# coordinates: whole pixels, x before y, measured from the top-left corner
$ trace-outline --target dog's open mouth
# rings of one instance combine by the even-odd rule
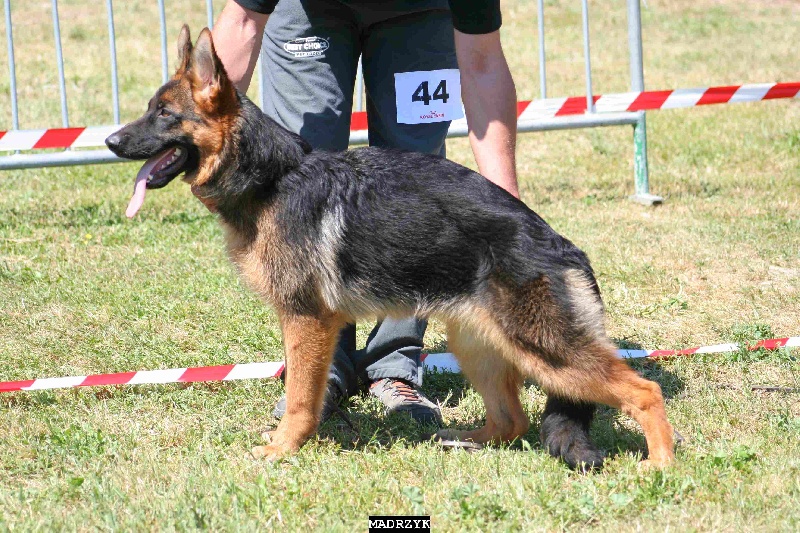
[[[148,159],[137,174],[134,186],[134,192],[126,211],[126,216],[132,218],[139,210],[143,204],[147,189],[155,189],[163,187],[184,171],[188,156],[188,151],[180,147],[174,147],[163,151]]]

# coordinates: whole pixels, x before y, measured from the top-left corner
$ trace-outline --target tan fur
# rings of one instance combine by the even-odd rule
[[[289,308],[293,294],[302,286],[308,283],[309,279],[302,266],[304,262],[302,258],[293,253],[293,249],[285,241],[281,235],[272,210],[266,209],[260,214],[257,224],[258,229],[255,239],[251,240],[238,232],[235,228],[222,222],[228,254],[231,260],[236,266],[242,279],[248,287],[271,305],[279,310]],[[325,305],[321,305],[319,309],[330,309]]]
[[[447,324],[448,348],[457,354],[462,371],[479,394],[483,397],[486,409],[486,422],[483,428],[471,431],[460,431],[444,430],[437,433],[440,437],[455,440],[461,440],[479,443],[511,441],[521,437],[527,433],[530,423],[522,407],[519,396],[523,378],[517,368],[499,353],[498,347],[469,327],[465,328],[460,322]]]
[[[546,275],[513,289],[499,282],[489,282],[493,297],[492,309],[496,309],[496,320],[503,325],[508,333],[514,334],[522,341],[538,345],[549,351],[557,351],[563,340],[569,326],[564,315],[562,308],[553,301],[551,295],[551,279]]]
[[[212,127],[199,129],[193,136],[194,141],[200,152],[200,163],[197,169],[193,174],[193,179],[189,182],[195,186],[200,187],[207,183],[219,170],[222,159],[216,156],[226,148],[226,139],[229,139],[234,128],[233,124],[228,122],[218,121]]]
[[[192,138],[200,153],[199,167],[191,176],[187,175],[184,179],[196,187],[202,187],[218,172],[226,150],[233,149],[230,145],[236,142],[235,130],[238,117],[238,99],[232,82],[223,74],[224,70],[215,52],[210,31],[206,28],[201,32],[196,45],[192,47],[189,38],[189,30],[185,25],[179,38],[180,65],[173,79],[180,80],[182,88],[188,86],[194,110],[203,118],[202,124],[184,122],[185,130]]]
[[[567,292],[574,308],[580,310],[580,314],[575,318],[582,326],[595,335],[600,336],[605,336],[605,316],[602,301],[598,298],[586,273],[576,269],[570,269],[565,271],[564,276]]]
[[[321,317],[281,315],[281,323],[284,340],[286,364],[286,393],[287,405],[286,412],[275,431],[268,434],[269,444],[253,448],[251,453],[257,458],[277,459],[289,453],[296,452],[307,439],[315,433],[320,420],[329,368],[340,329],[345,323],[341,316],[334,314],[327,314]]]
[[[178,40],[178,47],[179,65],[173,79],[181,77],[189,67],[191,57],[192,45],[189,27],[185,23],[181,29]]]

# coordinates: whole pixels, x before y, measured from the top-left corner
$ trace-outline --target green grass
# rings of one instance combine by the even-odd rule
[[[278,465],[252,461],[245,455],[272,421],[270,412],[283,387],[276,381],[149,386],[0,395],[0,530],[268,529],[364,530],[369,514],[431,514],[435,530],[550,530],[592,528],[603,530],[798,530],[800,518],[800,395],[749,390],[752,385],[800,387],[799,352],[758,350],[633,364],[664,387],[670,420],[686,439],[675,466],[663,472],[640,472],[636,465],[645,445],[639,427],[616,411],[601,408],[592,432],[610,457],[603,472],[581,476],[548,457],[538,445],[538,417],[545,399],[534,385],[523,396],[534,424],[524,442],[471,454],[443,452],[422,440],[426,431],[401,418],[385,417],[376,401],[355,397],[348,408],[357,430],[332,420],[295,457]],[[518,154],[523,200],[586,251],[593,261],[608,309],[609,334],[628,347],[673,348],[800,334],[800,106],[797,101],[775,101],[648,114],[652,189],[667,201],[655,210],[632,204],[632,145],[630,129],[620,128],[520,135]],[[276,316],[241,285],[224,255],[221,233],[214,218],[179,184],[151,196],[135,222],[123,215],[136,165],[123,165],[0,172],[0,380],[281,359],[282,349]],[[654,89],[748,82],[794,81],[800,73],[797,2],[649,1],[644,16],[647,86]],[[103,23],[95,24],[97,5],[76,0],[61,3],[68,71],[73,123],[110,123]],[[60,123],[48,12],[39,4],[14,3],[24,127],[56,126]],[[117,2],[120,39],[123,121],[136,117],[161,80],[155,6]],[[549,73],[552,95],[581,95],[583,83],[578,3],[547,1]],[[593,8],[592,45],[597,93],[627,90],[624,2]],[[504,2],[506,47],[521,99],[536,97],[535,2]],[[475,427],[484,415],[479,396],[457,375],[426,378],[425,390],[441,403],[448,426]],[[196,33],[206,16],[197,3],[182,2],[170,10],[170,50],[184,12]],[[433,323],[425,340],[431,349],[447,348],[441,325]],[[474,167],[465,140],[449,144],[452,158]],[[10,126],[7,95],[0,92],[0,131]]]

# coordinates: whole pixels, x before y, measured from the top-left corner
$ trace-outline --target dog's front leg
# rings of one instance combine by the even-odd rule
[[[308,438],[315,433],[319,424],[330,366],[339,331],[345,322],[336,315],[328,314],[324,316],[294,315],[281,315],[281,323],[285,348],[286,370],[286,412],[275,431],[265,435],[269,440],[270,444],[253,448],[252,453],[254,457],[275,460],[297,451]]]

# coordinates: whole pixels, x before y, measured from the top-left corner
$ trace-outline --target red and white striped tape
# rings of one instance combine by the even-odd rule
[[[750,102],[783,98],[800,98],[800,82],[787,82],[698,88],[661,91],[631,92],[594,96],[595,112],[600,113],[629,112],[647,110],[685,108],[711,104]],[[75,148],[103,146],[106,137],[122,126],[110,126],[63,128],[52,129],[0,131],[0,151],[26,150],[52,148]],[[556,98],[517,102],[518,121],[533,121],[587,113],[587,103],[585,95],[578,97]],[[353,112],[351,122],[351,131],[363,131],[367,129],[367,112]]]
[[[247,379],[278,378],[283,371],[285,365],[281,362],[260,362],[256,363],[235,364],[189,368],[180,368],[144,371],[139,371],[81,376],[62,377],[0,382],[0,393],[4,392],[38,390],[107,385],[123,385],[201,382],[208,381],[229,381]]]
[[[212,381],[228,381],[248,379],[278,378],[284,370],[283,362],[257,362],[251,363],[144,371],[24,380],[18,381],[0,382],[0,392],[29,391],[51,389],[109,385],[120,385],[182,383]],[[624,359],[656,358],[705,353],[715,353],[730,352],[740,349],[740,344],[729,343],[718,345],[698,347],[681,350],[638,350],[620,349],[617,354]],[[454,355],[450,353],[423,354],[423,365],[427,372],[459,372],[460,369]],[[746,346],[751,350],[762,348],[772,350],[784,347],[800,348],[800,337],[787,337],[759,341],[755,344]]]

